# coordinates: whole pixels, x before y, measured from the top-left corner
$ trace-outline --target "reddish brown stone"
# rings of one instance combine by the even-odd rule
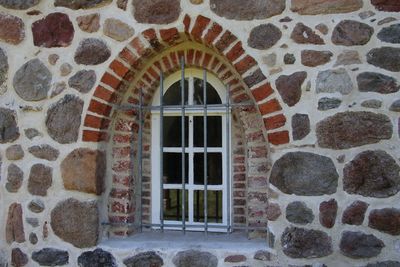
[[[371,0],[371,2],[375,7],[377,9],[381,11],[394,12],[400,12],[400,2],[397,0]]]
[[[48,48],[55,47],[65,47],[70,45],[73,39],[74,35],[74,29],[72,24],[67,14],[57,12],[48,15],[44,18],[33,23],[32,25],[32,29],[34,45]]]
[[[348,206],[344,212],[343,211],[342,223],[346,224],[355,225],[360,225],[363,223],[364,219],[365,213],[369,205],[369,204],[366,203],[361,201],[354,201],[349,207]]]
[[[282,37],[282,33],[279,29],[279,28],[274,25],[270,23],[268,24],[263,24],[256,27],[252,29],[249,36],[248,43],[250,47],[263,50],[268,49],[275,45],[280,39]]]
[[[281,210],[279,205],[275,203],[269,203],[267,209],[266,213],[267,217],[268,220],[273,221],[277,220],[281,214]]]
[[[374,32],[373,28],[367,24],[356,21],[348,20],[342,20],[334,29],[332,35],[332,42],[337,45],[351,46],[358,45],[364,45],[368,43],[371,37]]]
[[[336,218],[337,213],[338,205],[335,199],[330,199],[332,200],[322,202],[320,205],[319,210],[320,211],[319,218],[321,225],[327,228],[331,228],[334,226]]]
[[[31,169],[30,174],[28,182],[28,191],[33,195],[46,196],[48,188],[52,185],[52,168],[46,166],[42,164],[36,164],[31,167]]]
[[[381,251],[385,246],[382,240],[378,239],[378,238],[371,234],[366,234],[362,232],[358,232],[344,231],[342,235],[340,242],[340,250],[342,254],[348,257],[356,259],[366,258],[370,258],[375,257],[381,253]]]
[[[292,118],[292,130],[293,140],[300,140],[306,137],[310,132],[310,120],[308,115],[306,114],[302,114],[296,113]]]
[[[81,148],[73,151],[64,159],[61,165],[61,172],[65,188],[68,190],[76,190],[82,192],[91,193],[99,195],[103,192],[104,186],[104,178],[106,163],[106,159],[104,153],[100,151]]]
[[[117,7],[123,10],[126,10],[127,8],[127,6],[128,0],[117,0]]]
[[[77,20],[78,25],[81,30],[89,33],[96,32],[97,32],[100,27],[100,22],[99,24],[100,18],[100,14],[96,13],[95,14],[91,14],[77,17],[76,22]]]
[[[400,235],[400,209],[390,208],[386,208],[382,209],[376,209],[371,211],[369,215],[369,222],[368,226],[372,228],[388,234],[395,235]]]
[[[297,72],[290,75],[283,75],[279,77],[276,81],[276,85],[277,89],[281,96],[283,100],[287,105],[291,107],[298,103],[301,97],[302,92],[301,87],[303,83],[307,76],[307,72]]]
[[[306,66],[311,67],[313,67],[321,65],[328,63],[333,55],[333,53],[329,51],[325,51],[307,50],[303,50],[301,53],[301,63]]]
[[[54,4],[57,8],[59,6],[69,8],[74,10],[81,9],[86,9],[98,7],[103,6],[108,4],[113,1],[111,0],[72,0],[74,1],[68,0],[55,0]]]
[[[20,267],[25,266],[28,262],[28,256],[18,248],[14,248],[13,250],[12,248],[11,258],[11,262],[12,266],[16,267]]]
[[[291,10],[294,12],[297,12],[302,15],[313,15],[324,14],[345,13],[352,12],[360,9],[363,5],[362,0],[292,0]],[[392,0],[395,1],[397,0]]]
[[[86,38],[80,42],[74,56],[75,61],[77,64],[90,65],[96,65],[100,64],[104,62],[111,56],[111,52],[108,46],[103,40],[94,38]]]
[[[22,213],[22,208],[21,204],[15,203],[14,203],[9,206],[7,221],[6,226],[6,241],[10,244],[15,241],[16,242],[20,243],[25,242],[25,236],[23,224]]]
[[[25,36],[24,26],[24,22],[18,17],[10,15],[3,13],[0,12],[0,40],[9,43],[16,45],[23,41],[23,40]]]
[[[302,23],[297,23],[292,32],[291,37],[296,43],[303,44],[315,44],[320,45],[325,44],[324,40],[318,35],[309,27],[305,25]]]
[[[242,255],[229,255],[231,256],[227,256],[224,260],[224,262],[234,263],[243,262],[247,260],[246,256]]]

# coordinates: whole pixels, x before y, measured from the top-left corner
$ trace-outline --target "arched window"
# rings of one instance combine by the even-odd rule
[[[152,202],[151,211],[152,225],[157,228],[170,229],[178,229],[198,231],[229,231],[230,221],[230,159],[229,155],[230,143],[230,131],[229,100],[226,94],[226,88],[214,75],[198,69],[188,68],[170,75],[163,81],[158,91],[153,98],[153,106],[159,106],[151,112],[152,141],[151,164],[151,196]]]

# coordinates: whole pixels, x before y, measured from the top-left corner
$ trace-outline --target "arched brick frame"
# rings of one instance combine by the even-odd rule
[[[109,190],[108,218],[111,223],[135,222],[135,175],[133,171],[136,165],[131,156],[137,154],[131,144],[135,142],[138,126],[136,114],[132,111],[116,111],[113,107],[129,103],[137,104],[139,100],[139,93],[142,89],[144,105],[150,104],[155,90],[158,89],[161,70],[166,76],[180,69],[179,60],[183,56],[187,67],[204,68],[213,73],[225,84],[229,84],[231,100],[236,103],[249,100],[257,103],[258,110],[253,107],[244,107],[232,115],[242,122],[234,125],[233,164],[233,203],[235,223],[246,223],[251,226],[266,226],[266,219],[268,180],[266,176],[268,169],[268,141],[275,145],[289,143],[289,132],[279,129],[284,127],[286,119],[279,102],[274,96],[274,91],[252,57],[246,54],[240,41],[228,30],[224,31],[220,25],[202,16],[198,16],[191,28],[191,20],[187,15],[183,21],[184,31],[174,28],[157,30],[149,29],[136,36],[110,65],[93,95],[85,118],[82,139],[86,142],[111,142],[112,156],[113,160],[111,164],[112,180]],[[144,221],[148,220],[151,204],[150,193],[146,188],[150,182],[150,175],[144,171],[143,181],[144,187],[142,198]],[[129,235],[132,229],[125,227],[113,227],[111,233],[118,235]],[[143,159],[150,159],[150,143],[144,142]],[[200,44],[206,49],[186,47],[180,49],[180,45],[185,43]],[[147,115],[144,128],[145,136],[150,133],[149,118]]]

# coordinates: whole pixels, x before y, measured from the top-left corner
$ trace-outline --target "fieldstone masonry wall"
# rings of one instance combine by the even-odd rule
[[[400,145],[400,74],[400,2],[396,0],[76,0],[0,0],[0,213],[0,266],[205,266],[400,266]],[[158,85],[161,70],[167,76],[178,69],[181,56],[188,67],[205,68],[229,86],[232,102],[251,101],[255,105],[235,111],[234,144],[232,155],[234,171],[234,222],[243,225],[268,227],[271,248],[259,251],[249,251],[242,248],[232,251],[185,249],[174,251],[139,249],[133,250],[102,246],[109,235],[123,239],[136,231],[128,227],[104,228],[100,222],[137,222],[135,160],[136,151],[132,146],[137,140],[138,121],[136,112],[118,110],[118,106],[129,103],[137,104],[142,90],[145,104],[150,104]],[[144,140],[144,175],[143,216],[149,216],[151,207],[150,188],[150,117],[145,115]]]

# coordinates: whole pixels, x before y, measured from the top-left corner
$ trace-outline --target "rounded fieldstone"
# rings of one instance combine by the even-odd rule
[[[335,149],[345,149],[364,145],[377,143],[384,139],[391,139],[393,132],[393,127],[391,121],[386,115],[362,111],[364,112],[344,112],[338,113],[317,123],[316,130],[318,143],[319,147]]]
[[[324,257],[329,255],[333,253],[332,246],[332,242],[331,238],[324,232],[318,230],[306,229],[294,227],[286,228],[281,237],[281,243],[284,254],[292,258],[317,258]]]
[[[369,222],[368,226],[379,231],[392,235],[400,235],[400,209],[390,208],[385,208],[383,209],[376,209],[371,211],[369,215]]]
[[[18,160],[23,158],[24,156],[24,152],[21,146],[22,145],[15,144],[17,145],[12,145],[6,149],[6,158],[9,160]]]
[[[203,0],[190,0],[191,3],[195,5],[199,5],[203,3],[205,1]]]
[[[372,234],[368,235],[361,232],[357,232],[345,231],[342,235],[340,242],[340,250],[342,254],[353,259],[370,258],[374,257],[380,254],[383,247],[385,247],[384,243],[373,235]]]
[[[341,105],[341,99],[335,98],[330,98],[324,97],[320,99],[319,98],[318,105],[318,110],[323,111],[324,111],[337,108]]]
[[[390,47],[382,47],[378,48],[375,48],[368,52],[367,57],[367,61],[368,63],[381,68],[394,72],[399,72],[400,70],[400,48]]]
[[[34,251],[32,254],[32,259],[38,263],[43,266],[60,266],[68,264],[69,260],[69,255],[67,251],[65,251],[53,248],[44,248],[38,251]]]
[[[34,233],[30,233],[29,238],[30,243],[34,245],[37,244],[38,240],[38,238],[36,234]]]
[[[125,23],[117,19],[109,18],[105,20],[103,27],[103,33],[107,36],[117,41],[124,41],[132,37],[134,33],[134,29]]]
[[[302,44],[313,44],[320,45],[325,44],[324,40],[309,27],[305,25],[302,23],[297,23],[292,32],[292,33],[290,37],[297,43]]]
[[[284,63],[287,64],[294,64],[296,61],[296,59],[294,55],[289,53],[288,53],[284,55]]]
[[[15,140],[19,138],[20,134],[19,133],[19,129],[17,125],[15,112],[9,109],[3,108],[0,107],[0,143],[2,144],[15,141]]]
[[[32,195],[45,196],[47,195],[47,191],[48,189],[52,184],[52,168],[44,165],[42,164],[36,164],[31,167],[30,174],[28,182],[28,190]]]
[[[73,68],[69,63],[63,63],[60,67],[60,72],[61,76],[66,76],[70,74]]]
[[[93,13],[95,14],[91,14],[77,17],[76,21],[77,21],[79,28],[83,31],[90,33],[96,32],[99,30],[100,26],[100,14],[98,13]]]
[[[340,54],[339,54],[336,62],[334,66],[347,65],[358,64],[362,64],[358,51],[345,50]]]
[[[71,152],[61,163],[61,174],[65,189],[101,195],[104,189],[104,184],[106,168],[106,157],[104,152],[97,150],[93,150],[85,148],[78,148]]]
[[[370,263],[365,266],[366,267],[400,267],[400,262],[396,261],[381,261],[383,262]]]
[[[343,186],[345,191],[350,194],[358,194],[367,197],[373,197],[382,198],[394,195],[400,190],[400,167],[392,157],[387,152],[380,150],[374,151],[368,150],[357,155],[352,161],[345,165],[343,172]]]
[[[332,35],[332,42],[337,45],[349,46],[360,45],[364,45],[368,43],[375,30],[370,26],[366,24],[357,21],[349,20],[342,20],[334,29]]]
[[[224,262],[234,263],[243,262],[247,260],[247,257],[243,255],[238,254],[236,255],[232,255],[225,257]]]
[[[302,92],[301,87],[305,80],[307,76],[307,72],[296,72],[290,75],[282,75],[275,81],[276,87],[282,98],[282,99],[289,107],[293,106],[298,103],[301,97]]]
[[[327,228],[331,228],[334,226],[337,214],[338,206],[337,201],[334,199],[330,199],[332,200],[322,202],[319,207],[319,220],[322,226],[326,227]]]
[[[27,138],[31,140],[36,137],[38,136],[42,136],[40,132],[37,130],[33,128],[27,128],[29,129],[25,129],[24,132]]]
[[[309,118],[307,114],[294,114],[292,118],[291,124],[292,126],[292,130],[293,140],[300,140],[306,137],[310,132],[310,122]]]
[[[84,102],[79,98],[75,96],[71,95],[66,95],[63,99],[59,100],[55,105],[51,106],[47,112],[46,124],[49,135],[56,141],[62,144],[72,143],[77,141],[79,133],[79,129],[81,122],[81,116]]]
[[[308,50],[305,50],[301,51],[301,62],[304,66],[313,67],[314,67],[328,63],[333,55],[333,53],[329,51],[324,51]]]
[[[55,0],[54,2],[54,6],[58,7],[59,6],[69,8],[74,10],[94,8],[107,5],[113,1],[111,0],[72,0],[74,1],[68,0]]]
[[[17,248],[13,248],[11,254],[11,262],[12,266],[17,267],[21,267],[25,266],[28,262],[28,257],[21,249]]]
[[[43,201],[42,201],[39,199],[35,199],[31,201],[28,205],[28,209],[33,212],[36,213],[40,213],[45,209],[45,205],[44,205]]]
[[[371,0],[371,2],[375,7],[377,10],[391,12],[400,12],[400,2],[397,0]]]
[[[146,251],[148,252],[143,252],[131,257],[124,259],[123,263],[128,267],[160,267],[164,265],[164,261],[163,260],[156,252],[152,251]]]
[[[20,67],[16,73],[13,80],[13,85],[16,92],[23,100],[30,101],[37,101],[45,99],[49,90],[51,85],[52,75],[48,68],[37,58],[29,61]]]
[[[346,70],[343,68],[338,68],[340,69],[328,70],[319,72],[317,77],[316,86],[316,93],[333,93],[338,92],[344,95],[350,94],[354,87],[350,77]]]
[[[395,24],[388,27],[383,28],[377,35],[377,36],[381,41],[391,43],[400,43],[400,24]]]
[[[9,69],[8,60],[7,56],[2,48],[0,46],[0,86],[2,86],[7,79],[8,69]]]
[[[290,222],[304,225],[310,223],[314,220],[314,215],[311,209],[307,207],[306,203],[298,201],[296,201],[288,204],[286,208],[286,219]]]
[[[316,196],[335,193],[337,189],[338,179],[339,176],[331,159],[327,157],[307,152],[291,152],[287,153],[275,162],[271,171],[270,182],[280,190],[287,194],[291,194],[307,196]]]
[[[103,40],[94,38],[88,38],[81,41],[75,53],[74,59],[77,64],[90,65],[96,65],[100,64],[104,62],[111,56],[111,52],[108,46]]]
[[[360,225],[363,223],[366,211],[369,205],[369,204],[366,203],[362,201],[354,201],[351,205],[347,207],[345,211],[343,212],[342,221],[343,224],[356,225]]]
[[[44,18],[40,20],[34,22],[32,25],[33,41],[35,46],[50,48],[53,47],[66,47],[70,45],[73,39],[74,35],[74,28],[67,14],[56,12],[48,15]]]
[[[54,65],[56,64],[59,59],[59,56],[56,54],[51,54],[48,56],[48,60],[49,64]]]
[[[50,96],[52,98],[60,94],[66,89],[67,89],[67,84],[63,81],[55,83],[54,83],[52,87],[52,90]]]
[[[363,0],[306,0],[308,1],[300,0],[291,0],[291,10],[300,14],[301,15],[313,15],[328,14],[343,13],[347,13],[359,10],[363,5]]]
[[[400,112],[400,99],[399,99],[395,101],[391,104],[391,105],[389,109],[391,111],[396,112]]]
[[[6,242],[11,245],[14,241],[18,243],[22,243],[25,242],[25,236],[23,223],[22,216],[22,208],[21,204],[17,203],[13,203],[9,206],[5,230],[5,236]]]
[[[281,214],[281,210],[279,204],[275,203],[268,203],[267,209],[266,212],[267,219],[270,221],[274,221],[278,219],[279,218]]]
[[[26,222],[30,225],[35,228],[39,226],[39,220],[38,218],[28,217],[26,218]]]
[[[133,14],[136,21],[140,23],[155,24],[166,24],[171,23],[177,20],[181,12],[180,1],[178,0],[149,0],[145,1],[139,0],[133,0],[132,3],[134,10]]]
[[[6,186],[5,186],[8,192],[14,192],[12,193],[18,192],[18,191],[22,185],[24,173],[23,172],[18,166],[14,164],[10,164],[7,171],[7,181]]]
[[[268,24],[264,24],[257,26],[251,30],[248,40],[248,45],[253,48],[263,50],[268,49],[275,45],[281,38],[282,37],[282,33],[279,29],[279,28],[274,25],[270,23]]]
[[[71,88],[75,89],[81,93],[87,93],[92,89],[96,82],[96,75],[95,71],[91,70],[83,70],[79,71],[75,74],[69,79],[68,84]]]
[[[6,8],[20,10],[25,10],[32,7],[36,5],[41,1],[39,0],[0,0],[0,5]]]
[[[182,251],[177,253],[172,260],[172,261],[176,267],[206,267],[204,266],[211,267],[217,267],[218,263],[218,261],[217,257],[209,252],[205,252],[196,250],[185,250],[187,251]]]
[[[258,250],[255,254],[253,258],[257,260],[264,261],[270,261],[272,257],[272,255],[269,251],[263,250]]]
[[[99,236],[99,214],[96,202],[81,202],[75,199],[71,198],[66,200],[59,202],[51,212],[51,226],[55,234],[64,241],[70,243],[76,247],[81,248],[96,246]]]
[[[117,265],[115,261],[115,259],[112,254],[99,248],[98,248],[93,251],[87,251],[81,254],[78,258],[78,265],[81,267],[95,267],[93,266],[100,267],[117,267]]]
[[[392,77],[380,73],[368,72],[363,72],[358,75],[357,78],[358,87],[360,92],[374,92],[384,94],[388,94],[397,92],[400,90],[400,86],[397,81],[397,80]]]
[[[366,108],[370,108],[377,109],[381,108],[382,104],[382,101],[380,100],[374,99],[370,99],[372,100],[366,100],[361,103],[361,106]]]
[[[43,159],[50,161],[54,161],[58,158],[60,151],[51,146],[46,144],[38,146],[33,146],[27,149],[33,155],[38,158]]]
[[[371,17],[375,15],[376,13],[372,11],[366,11],[359,13],[359,17],[364,20]]]
[[[263,19],[271,17],[277,15],[281,14],[284,10],[286,5],[284,0],[237,0],[233,1],[229,0],[210,0],[210,7],[213,12],[220,16],[224,17],[228,19],[241,20],[246,20]]]
[[[117,7],[123,10],[126,10],[127,8],[128,0],[117,0]]]
[[[0,12],[0,40],[4,41],[4,42],[16,45],[22,42],[25,36],[24,23],[21,18]]]

